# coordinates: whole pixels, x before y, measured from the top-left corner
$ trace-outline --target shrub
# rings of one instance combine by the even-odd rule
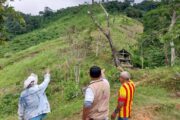
[[[129,7],[127,8],[126,8],[125,12],[129,18],[130,17],[137,18],[141,18],[143,15],[142,11],[134,8],[133,7]]]
[[[65,83],[64,92],[64,96],[66,100],[71,100],[79,96],[80,90],[79,86],[73,81],[68,81]]]
[[[1,99],[0,104],[0,111],[1,109],[0,114],[3,115],[8,115],[6,116],[11,115],[15,114],[16,111],[14,110],[17,109],[18,101],[19,94],[13,94],[9,93],[11,94],[7,94]]]

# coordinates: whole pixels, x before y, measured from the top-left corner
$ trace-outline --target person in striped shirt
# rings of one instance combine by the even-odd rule
[[[118,92],[118,104],[116,108],[112,114],[111,117],[112,120],[116,119],[117,113],[118,115],[118,120],[128,120],[130,118],[131,114],[132,106],[133,102],[133,98],[135,90],[135,86],[133,82],[133,81],[130,80],[130,74],[126,71],[125,71],[121,73],[120,76],[119,81],[120,79],[121,86]]]

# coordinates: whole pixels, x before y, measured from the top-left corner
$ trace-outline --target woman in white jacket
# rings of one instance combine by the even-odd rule
[[[48,70],[46,70],[46,74],[44,76],[44,80],[40,85],[36,84],[38,83],[38,76],[36,74],[32,73],[24,82],[24,90],[21,94],[19,101],[18,110],[19,120],[43,120],[46,116],[46,114],[50,112],[50,106],[48,101],[47,98],[45,91],[48,86],[48,85],[50,81],[50,71]]]

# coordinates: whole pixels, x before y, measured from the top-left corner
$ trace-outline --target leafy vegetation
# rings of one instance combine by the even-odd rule
[[[171,26],[173,11],[176,11],[178,17],[180,13],[180,10],[178,6],[175,1],[168,4],[163,4],[156,9],[150,11],[145,14],[143,18],[144,30],[144,32],[142,36],[139,40],[139,52],[138,56],[141,56],[144,61],[144,66],[147,67],[155,67],[167,65],[170,65],[171,49],[170,43],[172,40],[175,44],[176,54],[176,61],[180,61],[179,60],[180,55],[178,51],[179,51],[180,42],[179,41],[180,39],[179,34],[180,36],[180,31],[178,30],[179,22],[179,18],[177,18],[176,22],[172,29],[172,31],[169,31]]]
[[[83,102],[83,97],[82,88],[88,84],[90,80],[88,73],[89,68],[93,65],[98,65],[102,68],[106,68],[106,76],[111,84],[111,92],[110,111],[112,111],[116,103],[116,93],[120,85],[118,79],[119,72],[114,68],[110,50],[106,39],[94,25],[87,13],[90,7],[86,5],[82,5],[77,7],[69,8],[61,10],[56,13],[41,13],[52,17],[45,17],[46,20],[35,29],[30,20],[29,26],[30,25],[25,34],[15,36],[12,40],[0,46],[0,119],[5,120],[17,120],[17,106],[19,94],[23,89],[23,81],[32,72],[39,74],[39,84],[43,79],[43,72],[46,67],[51,68],[52,79],[47,91],[47,95],[51,105],[52,111],[48,116],[47,120],[72,119],[77,120],[81,118],[81,110]],[[148,119],[158,120],[169,119],[179,120],[180,119],[178,106],[180,101],[179,98],[174,98],[169,95],[180,90],[179,74],[180,70],[178,63],[173,67],[164,67],[156,68],[156,66],[164,66],[164,56],[163,49],[164,43],[161,41],[170,37],[174,39],[176,49],[179,50],[179,43],[178,38],[179,32],[179,20],[175,25],[172,31],[168,34],[164,34],[168,27],[171,21],[170,16],[172,14],[169,5],[166,10],[156,2],[144,2],[136,8],[129,6],[129,3],[124,9],[122,4],[117,4],[110,2],[104,5],[112,15],[110,17],[111,28],[110,28],[113,41],[116,50],[125,49],[132,53],[132,57],[134,65],[140,67],[142,66],[141,61],[142,51],[143,55],[145,69],[141,70],[137,68],[134,70],[125,69],[132,73],[133,81],[143,83],[136,87],[136,94],[134,100],[134,108],[133,114],[134,120],[141,120],[146,119],[138,116],[144,116]],[[128,17],[121,12],[121,9],[125,10],[132,9],[134,16],[134,12],[142,12],[144,28],[144,33],[142,34],[143,30],[143,24],[136,20]],[[105,25],[104,12],[95,4],[92,9],[104,27]],[[34,17],[25,15],[28,21],[30,19],[37,19],[37,16]],[[79,69],[79,81],[76,77],[77,69]],[[171,37],[176,35],[177,37]]]
[[[152,1],[144,1],[140,3],[134,3],[133,6],[131,5],[129,1],[119,2],[121,1],[111,1],[107,3],[105,3],[105,5],[106,9],[111,13],[120,13],[118,12],[124,13],[129,17],[138,18],[142,18],[144,14],[145,13],[151,10],[156,9],[159,5],[160,7],[160,2]]]
[[[10,16],[14,19],[20,24],[23,25],[25,24],[24,20],[19,13],[20,12],[17,12],[11,7],[7,5],[6,4],[7,0],[1,0],[0,3],[0,44],[5,41],[8,40],[8,35],[5,25],[5,21],[6,21],[8,16]]]
[[[70,116],[81,109],[82,99],[82,94],[81,89],[89,83],[89,78],[88,71],[90,66],[98,64],[100,66],[107,69],[107,76],[110,80],[115,81],[117,72],[113,65],[111,56],[111,52],[106,41],[106,39],[97,29],[94,25],[90,18],[87,14],[88,6],[83,5],[66,15],[56,20],[52,20],[47,26],[48,27],[38,29],[23,35],[19,35],[9,42],[7,44],[1,45],[0,51],[2,55],[0,61],[1,70],[0,71],[0,100],[4,110],[8,111],[10,112],[5,113],[1,110],[0,115],[1,119],[12,119],[13,117],[17,118],[16,111],[17,111],[16,106],[17,108],[18,95],[22,90],[22,84],[24,79],[32,72],[34,72],[38,74],[40,78],[40,83],[42,80],[42,72],[46,67],[50,67],[52,71],[52,79],[51,83],[48,88],[47,93],[49,99],[51,104],[52,110],[52,114],[47,118],[51,120],[58,119],[63,119]],[[117,20],[112,24],[111,28],[113,41],[117,49],[125,48],[130,50],[130,46],[135,44],[137,35],[142,32],[143,27],[141,23],[137,21],[127,17],[123,15],[116,15]],[[103,26],[105,26],[105,21],[103,16],[103,12],[99,6],[95,5],[92,10],[97,12],[96,13]],[[79,82],[75,80],[75,67],[79,68],[80,72],[79,77],[80,77]],[[15,100],[11,101],[5,96],[11,94],[10,97]],[[136,28],[132,36],[129,32]],[[6,103],[6,101],[10,102],[8,106],[4,106]],[[113,18],[110,18],[111,22],[113,22]],[[120,26],[126,26],[126,29]],[[17,93],[17,96],[11,96]],[[125,37],[127,41],[124,41]],[[97,46],[99,49],[97,52]],[[11,109],[8,108],[11,106]]]
[[[58,20],[59,18],[64,16],[67,14],[72,14],[70,13],[76,14],[80,8],[81,7],[73,7],[65,9],[62,9],[58,10],[55,12],[50,8],[45,6],[44,11],[40,11],[39,14],[34,16],[29,14],[19,13],[17,13],[21,15],[25,22],[25,24],[23,24],[17,19],[10,15],[7,16],[7,20],[5,22],[6,32],[9,33],[7,40],[11,40],[17,35],[22,34],[33,31],[33,30],[46,27],[48,23],[49,24],[52,21]],[[138,18],[142,18],[144,12],[154,9],[159,5],[159,2],[147,1],[143,1],[142,3],[134,4],[132,7],[129,1],[122,2],[116,1],[112,1],[108,2],[104,2],[104,4],[109,13],[117,13],[119,12],[127,14],[128,17]]]

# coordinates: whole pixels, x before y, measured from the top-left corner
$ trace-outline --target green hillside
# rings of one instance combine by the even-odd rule
[[[2,46],[1,51],[4,57],[0,59],[0,67],[1,65],[0,76],[1,97],[1,109],[3,109],[0,114],[4,120],[7,115],[12,120],[11,116],[16,116],[17,108],[17,103],[19,94],[23,87],[23,82],[30,73],[30,72],[34,72],[39,74],[40,78],[42,78],[42,72],[46,67],[50,67],[52,71],[52,80],[51,84],[48,89],[48,95],[51,102],[52,109],[52,113],[50,117],[56,115],[58,115],[54,117],[60,118],[67,117],[67,114],[75,112],[81,108],[81,102],[78,98],[76,102],[80,105],[75,106],[76,99],[72,101],[72,96],[76,95],[82,97],[82,94],[80,88],[89,82],[89,77],[87,73],[90,66],[97,64],[106,69],[112,69],[108,73],[114,72],[113,67],[113,63],[111,57],[111,53],[106,39],[101,33],[94,25],[90,18],[87,14],[88,6],[81,6],[77,13],[69,14],[63,17],[56,21],[50,23],[47,27],[42,29],[36,30],[30,33],[18,36],[11,42],[4,46]],[[116,49],[120,49],[125,48],[128,50],[136,43],[136,38],[139,33],[141,33],[143,28],[141,24],[137,21],[122,15],[118,15],[115,22],[111,28],[113,41],[114,41]],[[74,67],[79,65],[80,71],[80,82],[77,88],[74,78]],[[96,6],[95,10],[97,16],[103,24],[105,24],[104,15],[100,8]],[[74,110],[69,108],[69,112],[63,110],[63,109],[74,106]],[[96,55],[97,41],[99,50],[97,57]],[[70,102],[63,102],[68,100]],[[12,102],[11,99],[15,99]]]
[[[98,65],[102,68],[106,69],[106,76],[112,85],[111,111],[114,107],[116,103],[116,97],[114,97],[119,86],[117,79],[118,70],[114,67],[108,42],[101,32],[97,29],[90,18],[87,14],[88,6],[80,6],[76,8],[69,14],[59,18],[58,20],[50,22],[45,28],[38,29],[26,34],[20,35],[15,38],[10,42],[0,47],[0,120],[17,120],[17,108],[18,98],[23,88],[23,82],[30,73],[35,71],[39,76],[39,83],[42,81],[44,69],[48,67],[51,69],[52,79],[47,91],[47,95],[51,105],[52,113],[48,115],[48,120],[60,120],[65,119],[76,120],[80,120],[81,109],[83,102],[83,96],[81,89],[90,81],[88,73],[89,68],[93,65]],[[179,98],[169,96],[179,90],[180,82],[174,83],[173,79],[180,79],[178,75],[180,67],[176,67],[172,68],[168,67],[162,67],[162,68],[142,70],[129,70],[132,74],[134,81],[143,81],[142,84],[138,85],[136,92],[135,99],[133,120],[160,120],[169,119],[176,120],[180,119]],[[120,50],[124,48],[133,54],[133,50],[137,49],[136,45],[138,36],[143,32],[143,25],[138,21],[120,14],[115,14],[115,21],[113,20],[114,16],[111,16],[111,31],[112,37],[116,50]],[[104,27],[106,23],[103,12],[97,5],[93,10],[95,14]],[[80,72],[80,82],[75,82],[75,68],[79,68]]]

